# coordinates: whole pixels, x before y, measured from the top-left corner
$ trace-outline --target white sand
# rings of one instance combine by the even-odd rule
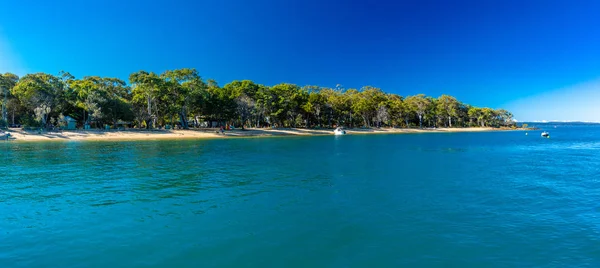
[[[41,134],[37,131],[26,131],[19,129],[11,129],[8,131],[11,135],[11,140],[18,141],[65,141],[69,140],[80,141],[91,140],[89,141],[108,140],[152,140],[175,139],[192,139],[215,138],[242,137],[288,136],[325,135],[333,135],[333,130],[329,129],[315,130],[317,129],[288,128],[270,129],[265,128],[263,129],[248,129],[243,131],[238,129],[227,131],[223,134],[218,134],[218,129],[169,130],[140,130],[136,129],[126,130],[78,130],[55,132],[42,132]],[[346,129],[348,135],[359,134],[423,133],[456,132],[470,132],[497,131],[502,129],[488,128],[454,128],[420,129],[386,128],[379,129]]]

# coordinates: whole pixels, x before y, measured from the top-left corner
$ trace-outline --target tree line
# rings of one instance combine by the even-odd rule
[[[261,85],[249,80],[235,81],[220,87],[215,80],[202,80],[196,69],[167,70],[161,74],[143,71],[131,73],[128,83],[120,79],[94,76],[88,76],[78,79],[67,72],[61,72],[57,75],[42,73],[28,74],[22,77],[10,73],[0,74],[0,88],[2,111],[0,126],[17,125],[48,128],[63,125],[65,116],[76,119],[78,127],[88,126],[95,127],[126,125],[139,128],[161,128],[167,126],[176,126],[183,129],[229,124],[238,127],[333,127],[337,126],[356,127],[497,127],[514,126],[512,114],[506,110],[475,107],[461,102],[454,97],[445,95],[435,98],[421,94],[408,96],[386,93],[378,88],[367,86],[360,89],[345,89],[338,85],[334,88],[314,86],[302,86],[286,83],[269,86]]]

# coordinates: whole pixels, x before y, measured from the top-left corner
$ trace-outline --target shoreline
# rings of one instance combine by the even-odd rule
[[[66,130],[58,132],[47,132],[27,131],[20,129],[9,129],[8,131],[11,135],[9,141],[14,142],[33,142],[56,141],[142,141],[149,140],[208,139],[239,138],[264,137],[315,136],[320,136],[333,135],[333,129],[277,128],[278,129],[264,128],[252,128],[244,130],[239,129],[233,130],[228,130],[223,134],[218,134],[218,129],[212,128],[204,129],[176,130],[142,130],[138,129],[118,130]],[[492,128],[483,127],[473,127],[469,128],[438,128],[434,129],[402,128],[381,128],[359,129],[346,129],[348,135],[391,134],[432,133],[486,132],[498,131],[525,130],[525,129]]]

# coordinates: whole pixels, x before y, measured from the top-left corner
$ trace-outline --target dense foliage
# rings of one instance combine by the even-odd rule
[[[129,84],[119,79],[90,76],[77,79],[68,73],[62,72],[58,75],[41,73],[29,74],[21,77],[8,73],[0,76],[0,88],[2,108],[2,118],[0,125],[19,125],[43,127],[52,127],[64,124],[64,117],[69,116],[77,120],[79,126],[101,127],[107,125],[115,127],[125,125],[147,128],[152,128],[176,125],[181,128],[216,126],[227,124],[244,127],[263,127],[268,126],[291,127],[331,127],[336,126],[359,127],[425,127],[514,126],[511,113],[505,110],[475,107],[462,103],[452,96],[444,95],[434,98],[422,94],[404,97],[394,94],[385,93],[381,89],[367,86],[360,89],[324,88],[316,86],[301,86],[285,83],[270,86],[260,85],[248,80],[234,81],[221,87],[213,80],[203,80],[195,69],[179,69],[158,74],[141,71],[129,75]]]

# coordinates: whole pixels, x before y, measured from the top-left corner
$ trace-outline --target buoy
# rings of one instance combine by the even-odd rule
[[[525,133],[525,135],[528,135],[528,133]]]

